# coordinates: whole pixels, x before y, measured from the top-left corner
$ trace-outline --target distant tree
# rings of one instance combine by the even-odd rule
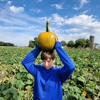
[[[30,40],[29,43],[28,47],[30,47],[34,48],[36,46],[37,42],[37,37],[35,37],[34,40]]]
[[[33,43],[34,41],[34,45],[38,44],[37,43],[38,38],[36,37],[35,36]]]
[[[86,41],[83,37],[82,39],[77,39],[75,42],[75,47],[78,48],[84,48],[86,44]]]
[[[62,40],[64,41],[61,41],[62,45],[63,46],[67,46],[67,45],[66,41]]]
[[[91,43],[89,39],[86,39],[86,43],[85,48],[90,47]]]
[[[61,42],[63,47],[64,46],[72,47],[79,48],[83,48],[90,47],[91,42],[89,41],[91,40],[86,39],[86,40],[83,38],[79,38],[81,39],[77,39],[74,43],[71,39],[67,44],[66,41],[62,40]],[[30,40],[29,43],[28,47],[30,47],[34,48],[36,46],[38,38],[36,37],[35,36],[34,40]],[[1,44],[2,44],[2,43],[1,42]]]
[[[74,43],[71,39],[67,44],[68,47],[74,47]]]
[[[28,47],[30,47],[34,48],[34,42],[31,40],[30,39]]]
[[[3,46],[4,44],[4,42],[0,41],[0,46]]]
[[[5,42],[0,41],[0,46],[14,46],[14,44],[13,43]]]

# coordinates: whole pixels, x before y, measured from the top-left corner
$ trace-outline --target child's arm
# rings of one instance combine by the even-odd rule
[[[65,51],[63,50],[62,45],[59,39],[57,39],[55,47],[56,50],[64,66],[63,67],[59,69],[59,74],[61,78],[61,82],[63,83],[65,81],[70,77],[73,72],[75,68],[75,66],[71,59]]]
[[[27,55],[22,61],[22,64],[30,74],[35,75],[36,69],[35,67],[37,66],[34,64],[34,62],[39,54],[41,50],[40,49],[36,44],[36,48],[29,53]]]

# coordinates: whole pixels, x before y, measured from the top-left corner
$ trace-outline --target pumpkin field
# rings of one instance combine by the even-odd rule
[[[66,49],[66,51],[69,55],[75,64],[76,66],[76,68],[74,72],[70,78],[64,83],[62,87],[63,87],[64,91],[63,100],[100,100],[100,50],[92,50],[70,49]],[[32,50],[32,48],[24,47],[0,47],[0,100],[32,100],[33,96],[33,87],[34,79],[26,70],[22,65],[21,62],[25,55]],[[57,54],[56,55],[56,60],[55,64],[60,67],[61,66],[63,66]],[[40,55],[39,55],[35,62],[37,64],[41,64]]]

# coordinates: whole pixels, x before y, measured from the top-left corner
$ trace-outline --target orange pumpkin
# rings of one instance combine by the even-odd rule
[[[38,39],[38,46],[43,50],[50,50],[54,49],[55,44],[56,40],[56,34],[52,32],[50,32],[49,23],[49,19],[46,23],[46,32],[43,32],[39,34]]]
[[[85,97],[87,93],[88,92],[84,91],[82,93]]]
[[[93,100],[90,98],[86,98],[86,100]]]

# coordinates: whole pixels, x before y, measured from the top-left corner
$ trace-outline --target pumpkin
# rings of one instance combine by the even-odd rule
[[[93,100],[90,98],[86,98],[86,100]]]
[[[37,42],[39,47],[43,50],[50,50],[54,49],[55,44],[56,40],[56,34],[52,32],[50,32],[50,28],[49,25],[50,21],[48,20],[47,19],[46,26],[46,32],[43,32],[38,35]]]

